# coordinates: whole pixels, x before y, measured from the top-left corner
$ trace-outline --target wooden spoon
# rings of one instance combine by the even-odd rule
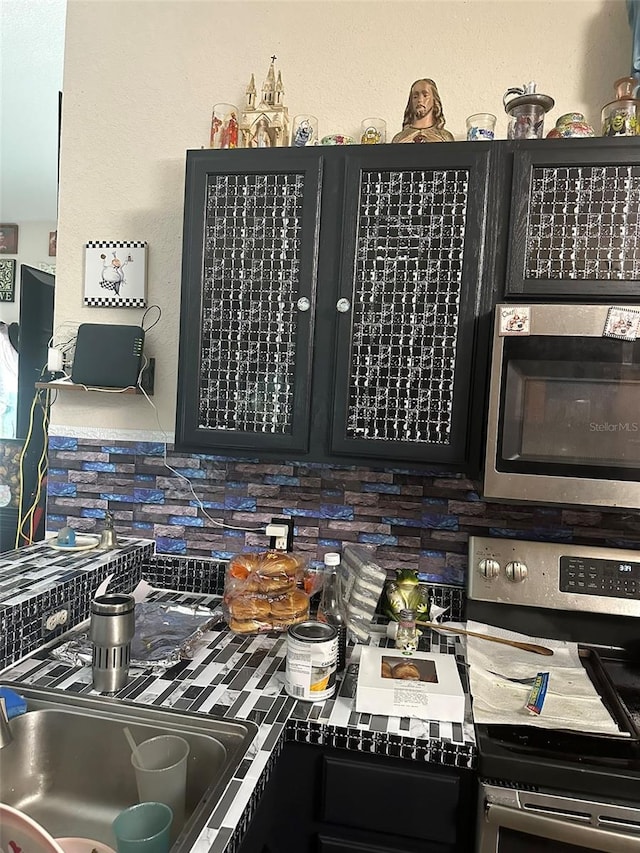
[[[440,631],[447,631],[458,634],[470,636],[518,648],[522,650],[545,656],[552,656],[554,653],[552,649],[543,646],[489,635],[464,629],[451,627],[432,622],[417,621],[416,624],[422,626],[431,628]]]

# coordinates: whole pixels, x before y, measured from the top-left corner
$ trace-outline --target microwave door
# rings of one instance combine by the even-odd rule
[[[560,466],[563,471],[586,466],[632,468],[640,467],[640,365],[627,365],[568,361],[558,362],[533,360],[512,360],[508,362],[502,398],[499,440],[499,456],[503,463],[521,463],[519,470],[530,473],[532,464]]]
[[[640,341],[617,340],[595,333],[580,335],[570,334],[571,323],[560,323],[562,334],[545,334],[543,328],[536,334],[494,338],[485,463],[485,498],[525,500],[581,505],[635,507],[640,505]],[[590,306],[579,306],[583,314]]]

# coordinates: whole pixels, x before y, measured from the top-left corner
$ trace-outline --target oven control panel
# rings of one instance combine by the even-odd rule
[[[640,589],[640,562],[561,556],[559,561],[560,569],[560,591],[565,592],[574,592],[590,595],[600,595],[634,599],[639,597]]]
[[[467,596],[471,600],[562,610],[640,617],[640,550],[621,549],[609,547],[471,536],[469,540],[469,564],[467,580]]]

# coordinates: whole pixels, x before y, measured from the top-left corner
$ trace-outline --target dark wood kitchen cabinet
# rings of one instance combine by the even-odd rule
[[[493,266],[498,229],[493,227],[499,182],[490,182],[491,164],[500,149],[487,143],[449,145],[329,147],[187,152],[180,349],[176,441],[183,449],[317,461],[402,461],[468,470],[478,468],[481,431],[476,427],[484,404],[487,346],[496,283]]]
[[[529,141],[513,144],[513,171],[508,270],[505,293],[510,299],[604,301],[640,301],[640,144],[634,139],[599,139]]]
[[[468,853],[472,850],[475,829],[476,781],[474,772],[298,743],[286,743],[238,853],[341,853],[357,850],[361,853]]]

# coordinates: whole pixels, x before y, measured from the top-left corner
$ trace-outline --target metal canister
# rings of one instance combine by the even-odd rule
[[[113,593],[96,597],[91,603],[91,618],[89,635],[93,645],[92,656],[92,664],[93,686],[96,691],[111,693],[120,690],[127,684],[130,661],[130,645],[135,633],[135,598],[128,594]]]
[[[338,630],[329,624],[313,621],[307,621],[288,628],[287,645],[285,690],[290,696],[305,701],[316,702],[323,701],[334,695],[336,687],[336,674],[338,650]]]

